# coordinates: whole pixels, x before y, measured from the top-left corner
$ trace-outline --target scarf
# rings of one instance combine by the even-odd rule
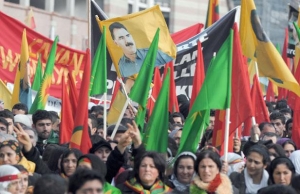
[[[188,184],[184,184],[178,181],[177,177],[176,177],[173,173],[170,179],[170,180],[173,184],[177,190],[182,192],[190,190],[189,189],[190,183]],[[192,180],[195,176],[195,172],[192,177]]]
[[[139,183],[137,182],[135,178],[133,178],[124,183],[127,187],[140,194],[160,194],[172,191],[172,189],[167,186],[161,181],[159,180],[154,183],[151,187],[150,190],[145,190],[143,186]]]
[[[263,172],[263,176],[261,181],[260,184],[254,184],[252,179],[248,173],[247,168],[245,168],[244,171],[244,175],[246,187],[246,194],[256,194],[258,190],[264,187],[267,187],[268,185],[269,174],[268,173],[265,169]]]

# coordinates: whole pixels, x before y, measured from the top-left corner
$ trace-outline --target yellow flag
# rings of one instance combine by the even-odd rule
[[[106,26],[107,32],[107,46],[111,57],[117,71],[118,77],[129,77],[139,72],[140,69],[153,39],[158,28],[160,29],[159,38],[160,36],[155,66],[163,65],[176,58],[176,46],[171,37],[166,23],[162,13],[158,5],[154,6],[154,7],[135,13],[124,16],[101,21],[97,19],[101,31],[105,25]]]
[[[12,97],[11,106],[13,106],[15,104],[20,102],[19,96],[20,94],[20,89],[21,79],[23,79],[23,84],[27,84],[29,88],[30,87],[29,76],[29,68],[28,64],[29,56],[28,41],[27,43],[26,29],[24,29],[23,32],[22,37],[21,50],[20,57],[20,61],[18,67],[16,71],[16,74],[14,82],[14,87]]]
[[[11,103],[12,95],[11,93],[4,82],[1,79],[0,82],[0,101],[1,99],[4,103],[4,108],[7,109],[11,110],[12,108]]]
[[[111,125],[117,123],[117,121],[125,104],[126,100],[126,96],[119,90],[117,93],[115,98],[108,113],[107,120],[108,125]]]
[[[263,29],[256,11],[256,8],[253,0],[241,0],[241,16],[240,35],[243,52],[244,55],[251,59],[256,59],[258,64],[259,76],[263,77],[267,77],[275,84],[280,87],[285,88],[292,91],[300,97],[300,87],[298,83],[275,47],[270,41]]]

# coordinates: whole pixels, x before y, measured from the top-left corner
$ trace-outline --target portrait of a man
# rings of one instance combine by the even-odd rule
[[[136,74],[139,72],[145,58],[149,49],[147,48],[137,48],[136,45],[134,38],[124,25],[118,22],[114,22],[109,26],[109,30],[112,37],[113,41],[116,45],[122,49],[123,55],[119,60],[118,65],[120,73],[122,77],[128,77],[132,75]],[[159,50],[158,49],[156,60],[156,62],[155,66],[163,65],[169,62],[169,61],[174,60],[170,56]]]

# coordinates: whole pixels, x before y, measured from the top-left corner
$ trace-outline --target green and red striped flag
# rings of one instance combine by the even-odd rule
[[[52,76],[54,68],[55,62],[56,51],[57,49],[58,36],[57,35],[52,45],[50,53],[47,60],[45,72],[44,73],[42,82],[34,101],[30,109],[29,113],[32,114],[37,110],[42,109],[40,110],[44,110],[46,105],[49,94],[49,90],[51,86]]]
[[[233,32],[231,29],[230,35],[223,44],[217,54],[212,60],[213,60],[208,68],[204,82],[200,91],[196,98],[187,118],[183,129],[182,136],[180,141],[180,145],[178,150],[178,154],[184,151],[190,151],[195,153],[203,130],[208,126],[209,117],[210,113],[210,109],[223,109],[230,108],[231,94],[231,84],[232,62],[232,52]]]
[[[144,122],[146,114],[146,107],[150,89],[150,87],[154,71],[154,70],[158,48],[159,35],[160,29],[157,29],[156,33],[151,44],[138,75],[132,88],[129,96],[131,99],[139,104],[138,112],[136,116],[135,120],[140,130],[142,130],[144,126]]]

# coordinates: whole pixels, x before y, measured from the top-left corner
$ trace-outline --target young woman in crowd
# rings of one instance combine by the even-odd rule
[[[279,184],[286,185],[286,186],[290,185],[293,177],[294,177],[295,173],[295,168],[293,164],[289,158],[285,157],[277,157],[271,162],[269,168],[269,172],[270,180],[272,184]]]
[[[286,140],[283,144],[282,142],[282,146],[285,152],[286,156],[286,157],[290,157],[291,154],[296,150],[297,150],[296,144],[290,139]]]
[[[195,165],[195,170],[197,174],[194,178],[190,186],[190,193],[199,193],[203,194],[207,193],[211,194],[222,194],[237,193],[235,192],[234,192],[230,181],[227,175],[221,173],[222,165],[220,158],[220,156],[215,152],[208,150],[203,150],[205,151],[201,151],[196,160]]]
[[[189,193],[189,186],[191,182],[195,175],[195,163],[196,157],[193,153],[189,152],[182,152],[182,153],[178,155],[173,168],[173,173],[169,181],[169,186],[173,189],[172,193]]]
[[[166,162],[164,158],[160,154],[153,152],[145,152],[143,156],[139,160],[135,160],[134,167],[133,171],[129,173],[127,180],[122,184],[116,186],[121,190],[122,194],[130,194],[151,193],[155,194],[162,193],[166,193],[171,191],[171,188],[167,186],[164,182],[164,175]]]
[[[241,173],[235,172],[233,172],[230,176],[231,181],[234,186],[235,187],[239,190],[239,194],[257,193],[258,190],[264,187],[268,186],[268,182],[269,176],[268,172],[265,169],[267,166],[270,160],[267,150],[264,146],[260,145],[253,145],[247,152],[246,159],[246,167]]]
[[[29,175],[27,170],[21,165],[12,165],[20,171],[19,178],[20,187],[19,194],[25,194],[32,193],[33,191],[33,186],[30,186],[29,188]]]
[[[21,186],[19,183],[19,179],[20,171],[16,168],[10,165],[7,165],[5,164],[0,166],[0,193],[3,194],[19,194],[20,190],[21,190]]]

